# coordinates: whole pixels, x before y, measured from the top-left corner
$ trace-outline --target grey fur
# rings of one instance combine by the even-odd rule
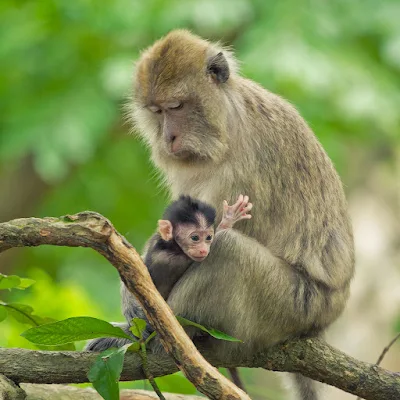
[[[249,195],[255,206],[252,219],[238,225],[236,229],[217,233],[208,258],[199,265],[193,264],[174,287],[167,302],[175,313],[203,324],[219,329],[243,340],[242,344],[219,342],[214,351],[227,352],[252,352],[297,336],[320,333],[342,313],[348,299],[350,282],[354,272],[354,255],[352,231],[342,185],[332,163],[313,133],[295,109],[286,101],[238,74],[235,61],[230,52],[185,31],[174,31],[144,52],[136,68],[136,89],[132,111],[133,119],[143,138],[151,149],[153,162],[164,175],[173,198],[186,193],[219,209],[224,199],[231,203],[240,192]],[[229,66],[230,74],[224,85],[215,85],[204,72],[209,58],[222,52]],[[172,114],[154,115],[146,106],[168,98],[178,98],[185,106],[185,113],[181,112],[178,122]],[[163,135],[161,118],[168,117],[184,152],[180,158],[172,154]],[[298,391],[303,400],[316,400],[318,396],[310,381],[296,376]],[[123,287],[123,303],[126,316],[135,304]]]
[[[100,352],[109,348],[115,347],[116,348],[121,347],[131,342],[127,339],[119,338],[113,338],[100,338],[94,339],[88,342],[83,350],[87,351]],[[118,326],[126,333],[132,336],[133,341],[135,338],[129,330],[129,325],[126,323],[113,323],[114,326]]]

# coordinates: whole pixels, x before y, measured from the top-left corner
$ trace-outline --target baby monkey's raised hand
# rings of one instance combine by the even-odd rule
[[[221,230],[228,229],[232,228],[235,223],[241,220],[246,219],[250,219],[252,215],[248,214],[251,210],[253,206],[249,201],[249,197],[244,195],[240,194],[237,201],[234,205],[230,206],[226,200],[223,201],[223,214],[222,219],[216,230],[217,232]]]

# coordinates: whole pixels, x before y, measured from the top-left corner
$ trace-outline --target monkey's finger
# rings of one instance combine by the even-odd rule
[[[225,200],[223,200],[223,216],[224,216],[228,213],[229,207],[228,202]]]
[[[243,195],[240,195],[238,198],[238,199],[235,204],[231,206],[234,212],[236,212],[239,208],[239,211],[242,207],[243,209],[243,202],[244,198]]]
[[[243,220],[251,219],[252,217],[252,215],[248,214],[244,214],[240,216],[236,219],[236,221]]]
[[[237,202],[233,205],[236,206],[241,203],[243,202],[243,196],[241,193],[238,197]]]
[[[253,208],[253,204],[252,203],[248,203],[247,206],[246,206],[242,209],[242,213],[243,212],[245,213],[249,211]]]
[[[244,196],[242,203],[241,203],[239,208],[240,210],[244,210],[245,208],[249,203],[249,196]]]
[[[253,207],[253,205],[252,203],[248,203],[247,205],[239,207],[236,211],[235,209],[235,216],[239,216],[245,214],[250,211]]]

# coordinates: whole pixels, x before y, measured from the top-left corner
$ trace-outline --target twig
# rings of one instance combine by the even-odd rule
[[[146,377],[150,383],[153,388],[153,389],[158,396],[160,400],[166,400],[158,386],[153,376],[150,372],[148,365],[147,358],[147,351],[146,346],[144,342],[140,343],[141,350],[140,355],[142,359],[143,366],[143,370]]]
[[[400,337],[400,331],[391,341],[383,350],[378,359],[375,365],[379,366],[382,361],[384,357],[391,347]],[[362,398],[358,396],[356,400],[362,400]]]
[[[376,363],[376,365],[380,365],[380,364],[384,357],[391,347],[397,340],[399,337],[400,339],[400,331],[392,340],[383,350]]]

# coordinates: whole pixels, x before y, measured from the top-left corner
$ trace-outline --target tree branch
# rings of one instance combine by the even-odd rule
[[[111,222],[98,213],[90,212],[84,212],[73,215],[69,215],[58,218],[30,218],[18,219],[0,224],[0,253],[12,247],[35,246],[45,244],[74,247],[91,247],[105,257],[118,271],[122,280],[130,292],[136,296],[142,306],[146,316],[151,324],[156,330],[165,349],[185,375],[197,388],[201,392],[211,399],[231,400],[250,399],[247,395],[207,362],[197,350],[154,285],[146,267],[138,254],[131,244],[115,230]]]
[[[194,347],[155,288],[147,271],[139,256],[129,243],[115,231],[110,222],[97,213],[84,212],[73,216],[39,219],[34,218],[17,220],[0,224],[0,252],[12,247],[33,246],[44,244],[91,247],[106,257],[117,269],[130,290],[136,295],[143,306],[151,323],[155,326],[168,352],[172,357],[149,354],[148,359],[149,370],[155,377],[173,373],[178,370],[176,362],[196,386],[208,387],[206,395],[212,398],[226,398],[225,381],[213,381],[214,371],[210,366],[203,373],[202,366],[203,360],[200,355],[193,356]],[[215,366],[230,367],[259,367],[271,370],[301,373],[310,378],[336,387],[369,400],[384,400],[400,398],[400,374],[388,371],[375,365],[359,361],[343,353],[317,338],[294,340],[275,346],[255,355],[248,355],[246,359],[239,359],[233,354],[230,359],[219,359],[206,348],[200,348],[203,355]],[[19,349],[0,349],[0,373],[17,382],[46,383],[78,383],[87,381],[86,375],[97,354],[82,352],[48,352]],[[130,352],[126,357],[121,380],[144,380],[140,357]],[[249,398],[242,394],[235,393],[233,398]]]
[[[0,374],[0,399],[15,400],[72,400],[100,400],[101,396],[92,388],[80,388],[64,385],[50,384],[52,385],[42,384],[21,384],[20,387]],[[157,395],[153,392],[146,390],[129,390],[125,389],[120,391],[120,400],[158,400]],[[192,395],[173,394],[164,392],[163,394],[167,400],[204,400],[204,397]]]

